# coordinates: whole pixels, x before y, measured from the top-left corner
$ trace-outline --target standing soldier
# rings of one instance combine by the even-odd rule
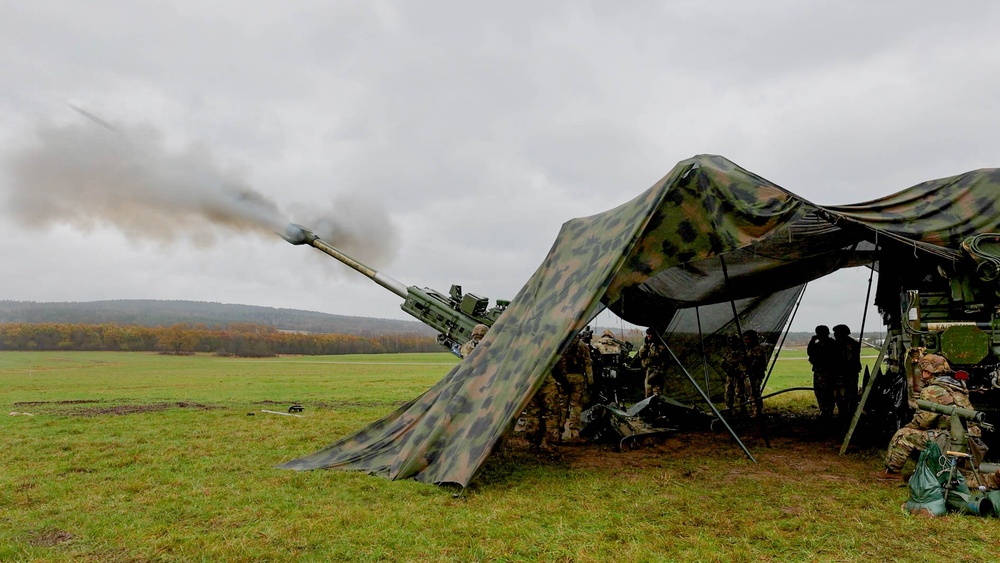
[[[637,354],[645,371],[645,397],[649,397],[655,394],[660,395],[665,381],[665,372],[666,348],[652,327],[646,329],[645,339]]]
[[[830,329],[824,325],[818,325],[815,330],[815,335],[811,338],[807,347],[808,360],[812,366],[814,391],[819,408],[821,421],[827,422],[832,421],[837,391],[837,384],[835,367],[837,352],[837,344],[830,336]]]
[[[524,416],[524,435],[534,450],[540,453],[556,454],[560,442],[563,424],[561,395],[560,384],[557,380],[555,369],[546,376],[541,386],[526,406]]]
[[[461,346],[460,351],[461,356],[464,360],[476,348],[483,337],[484,337],[488,330],[487,326],[483,324],[478,324],[472,329],[471,339]]]
[[[837,386],[837,406],[840,411],[839,415],[845,421],[850,419],[858,403],[858,382],[861,369],[860,352],[860,343],[850,336],[851,331],[848,326],[841,324],[833,327],[834,339],[837,345],[837,354],[836,367],[838,379]]]
[[[752,414],[753,406],[750,402],[751,392],[751,384],[747,368],[747,357],[743,341],[736,335],[731,335],[729,339],[728,348],[722,355],[722,368],[726,377],[725,400],[728,411],[733,415],[745,416],[748,404]]]
[[[603,402],[617,402],[617,385],[623,380],[619,378],[622,364],[628,360],[628,351],[625,346],[627,343],[618,340],[610,329],[605,329],[600,337],[593,342],[591,353],[595,383],[591,399]]]
[[[582,426],[581,417],[583,406],[587,400],[588,390],[594,383],[590,353],[590,346],[578,335],[572,341],[553,369],[557,380],[565,382],[561,412],[566,416],[567,436],[565,443],[572,444],[578,444],[583,442],[580,432]]]
[[[751,404],[749,409],[751,416],[758,416],[763,412],[762,395],[762,388],[770,355],[768,348],[760,342],[758,333],[753,330],[746,330],[743,336],[743,343],[745,350],[745,369],[749,386]]]

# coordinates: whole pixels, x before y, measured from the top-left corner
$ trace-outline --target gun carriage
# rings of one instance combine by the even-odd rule
[[[401,309],[418,320],[438,331],[437,342],[459,357],[459,347],[470,338],[474,327],[478,324],[492,326],[508,307],[509,301],[497,300],[494,306],[490,307],[488,298],[469,293],[463,293],[460,285],[452,285],[447,296],[432,289],[406,285],[383,273],[379,272],[342,252],[322,239],[306,227],[290,223],[281,237],[293,245],[309,245],[340,261],[388,290],[404,299]]]

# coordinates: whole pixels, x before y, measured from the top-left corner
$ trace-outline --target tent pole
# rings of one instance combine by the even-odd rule
[[[713,404],[710,398],[701,388],[679,360],[670,347],[663,342],[664,346],[678,366],[702,397],[706,403],[723,424],[750,460],[756,463],[757,461],[752,455],[722,415]]]
[[[743,334],[738,312],[735,303],[735,299],[729,298],[730,303],[738,336],[742,342]],[[719,256],[724,278],[724,283],[727,290],[730,286],[730,282],[728,274],[728,270],[723,256],[720,254]]]
[[[859,421],[865,405],[875,381],[882,370],[877,367],[881,365],[886,353],[890,339],[885,338],[877,360],[875,364],[876,369],[872,371],[852,420],[851,424],[845,436],[844,441],[840,450],[840,455],[844,454],[848,447],[854,431]]]
[[[794,308],[783,333],[782,338],[777,348],[778,353],[781,350],[789,332],[802,300],[804,293],[806,284],[804,284],[801,292],[800,292]],[[761,385],[761,393],[763,396],[763,389],[765,388],[771,374],[778,358],[778,354],[776,352],[772,357],[768,371]]]
[[[761,435],[766,447],[770,448],[770,443],[766,425],[763,413],[763,405],[761,397],[763,388],[763,382],[759,390],[751,383],[751,399],[755,405],[760,407],[756,417]],[[741,346],[742,346],[744,357],[748,356],[748,350],[747,345],[743,337],[743,333],[738,312],[735,303],[735,299],[730,296],[730,303]],[[725,287],[728,293],[731,286],[727,267],[723,255],[719,255],[723,274]]]
[[[859,335],[859,351],[860,353],[861,344],[864,339],[864,331],[866,323],[867,314],[867,310],[869,306],[873,278],[877,259],[873,259],[869,278],[865,304],[863,311],[861,327]]]
[[[698,328],[699,340],[702,353],[704,377],[705,377],[705,387],[707,394],[711,394],[709,375],[709,368],[707,360],[707,353],[705,349],[705,346],[700,318],[700,308],[696,305],[695,310]]]
[[[841,456],[845,453],[856,426],[859,420],[877,372],[873,369],[864,385],[864,390],[862,396],[857,405],[840,451]],[[867,314],[867,310],[869,306],[872,283],[877,260],[877,232],[876,234],[876,251],[873,258],[863,314],[861,327],[859,335],[859,357],[861,351]],[[877,368],[880,366],[885,354],[887,345],[889,338],[883,340],[883,346],[881,350],[877,361],[873,367]]]

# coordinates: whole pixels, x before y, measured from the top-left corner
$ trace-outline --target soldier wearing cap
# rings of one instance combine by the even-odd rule
[[[487,326],[483,324],[477,324],[473,329],[471,335],[471,339],[461,346],[460,351],[462,358],[466,358],[476,348],[483,337],[484,337],[488,330]]]
[[[911,422],[897,431],[890,441],[885,461],[885,470],[875,475],[879,480],[901,480],[901,471],[907,460],[924,449],[929,441],[942,436],[947,438],[950,425],[950,416],[917,409]],[[936,354],[926,354],[919,362],[920,375],[924,386],[920,393],[919,399],[945,405],[954,405],[965,409],[974,410],[968,396],[968,392],[964,384],[953,377],[952,369],[944,357]],[[981,432],[977,425],[969,424],[969,436],[979,436]]]

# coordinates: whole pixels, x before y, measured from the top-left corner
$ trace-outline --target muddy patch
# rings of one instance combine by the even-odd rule
[[[85,417],[108,415],[125,415],[158,412],[176,408],[202,410],[209,410],[221,408],[221,407],[191,402],[174,402],[172,403],[130,404],[114,405],[76,409],[70,409],[58,412],[56,414]]]
[[[48,529],[33,532],[31,533],[29,542],[32,546],[41,547],[51,547],[69,542],[74,539],[73,535],[65,530],[55,529]]]
[[[275,406],[287,408],[292,405],[300,405],[305,408],[320,409],[355,408],[384,407],[382,406],[397,407],[404,405],[408,401],[393,401],[389,402],[377,401],[327,401],[305,402],[262,400],[251,404],[258,405]]]
[[[37,401],[17,402],[13,403],[13,406],[21,407],[26,406],[62,405],[77,404],[90,404],[103,402],[100,400],[89,400],[84,399],[80,400],[49,401]]]
[[[724,470],[700,465],[705,460],[721,456],[730,460],[745,459],[746,455],[730,434],[724,430],[685,430],[670,436],[636,442],[635,447],[619,449],[610,445],[593,443],[576,446],[560,446],[555,454],[532,453],[532,449],[522,437],[516,435],[505,441],[495,461],[503,465],[504,459],[518,463],[557,463],[572,469],[586,469],[625,477],[653,469],[670,466],[681,477],[696,478],[709,474],[723,478],[754,476],[763,479],[783,479],[805,474],[812,475],[829,482],[853,481],[871,470],[871,455],[881,456],[884,449],[859,455],[840,455],[841,438],[826,434],[817,420],[806,417],[785,417],[777,413],[769,419],[763,433],[758,425],[737,426],[736,432],[758,463],[744,464]],[[851,448],[852,453],[860,453],[859,449]],[[691,463],[677,462],[686,459]]]

